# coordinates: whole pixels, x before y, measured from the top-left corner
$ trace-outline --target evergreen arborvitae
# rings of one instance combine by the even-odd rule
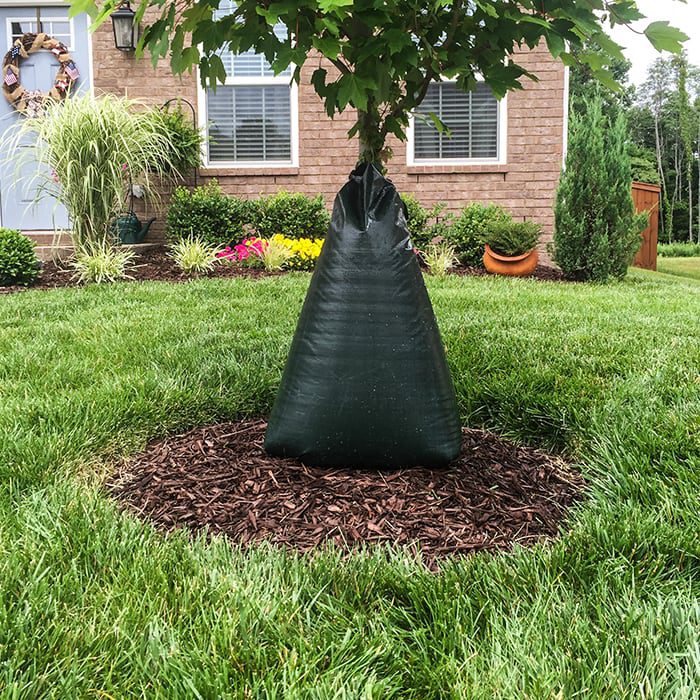
[[[566,277],[574,280],[603,282],[613,278],[622,278],[640,244],[641,218],[635,214],[631,191],[631,167],[627,143],[625,116],[619,115],[612,124],[603,114],[601,99],[587,101],[585,110],[572,116],[568,154],[558,190],[555,207],[554,259]]]

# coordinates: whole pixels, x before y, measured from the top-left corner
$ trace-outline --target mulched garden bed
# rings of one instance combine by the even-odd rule
[[[133,281],[157,281],[183,282],[193,279],[179,270],[171,259],[167,257],[162,247],[141,252],[135,260],[136,267],[128,273]],[[24,291],[28,289],[47,289],[80,286],[72,277],[74,273],[65,263],[43,262],[40,275],[31,287],[19,286],[0,286],[0,294]],[[208,278],[233,277],[255,278],[285,274],[280,272],[268,272],[264,270],[221,265],[217,265],[215,269],[199,276]],[[535,271],[533,278],[549,281],[563,281],[563,276],[558,269],[540,265]],[[484,269],[465,267],[454,270],[454,274],[480,276],[488,274]]]
[[[295,460],[274,458],[263,452],[265,422],[249,420],[200,428],[153,442],[107,483],[108,492],[130,510],[155,522],[162,529],[187,528],[223,534],[240,545],[263,540],[307,553],[330,541],[345,551],[371,543],[388,543],[420,548],[425,563],[434,569],[440,559],[448,555],[509,548],[515,543],[525,545],[556,536],[567,511],[581,496],[583,481],[580,475],[558,457],[518,445],[484,431],[464,429],[461,458],[444,470],[420,468],[386,471],[310,468]]]
[[[136,281],[157,281],[184,282],[192,279],[192,276],[182,273],[166,254],[164,248],[155,248],[140,252],[134,259],[135,267],[129,271],[129,279]],[[21,286],[5,287],[0,286],[0,293],[23,291],[30,289],[46,289],[82,286],[73,279],[74,272],[66,263],[47,261],[42,264],[41,272],[35,283],[28,287]],[[199,275],[199,277],[242,277],[255,278],[267,276],[276,276],[283,273],[277,272],[269,272],[259,269],[235,267],[221,264],[210,272]]]

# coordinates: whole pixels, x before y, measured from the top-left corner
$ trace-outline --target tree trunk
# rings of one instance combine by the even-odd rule
[[[366,110],[358,112],[358,138],[359,144],[358,163],[368,163],[375,164],[382,172],[384,168],[381,164],[386,158],[384,138],[381,128],[381,117],[375,102],[370,100]]]
[[[693,188],[692,175],[693,171],[692,166],[692,161],[690,161],[687,168],[688,188],[689,223],[688,233],[689,231],[689,242],[693,243]]]
[[[662,198],[665,206],[667,205],[668,197],[664,172],[662,156],[658,114],[655,111],[654,115],[655,137],[655,147],[657,159],[657,165],[663,194]],[[667,213],[665,210],[660,218],[662,238],[664,236],[666,228],[665,223]],[[669,231],[668,243],[671,243],[671,235]]]

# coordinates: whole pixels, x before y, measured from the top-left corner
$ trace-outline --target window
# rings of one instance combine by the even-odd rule
[[[251,50],[241,54],[235,54],[223,49],[219,54],[225,67],[227,76],[225,84],[206,90],[206,116],[209,127],[208,162],[214,164],[248,165],[253,164],[293,164],[294,158],[293,134],[296,120],[295,108],[296,90],[290,85],[292,70],[289,68],[276,77],[269,64],[263,56]],[[214,16],[219,17],[231,12],[233,7],[228,0],[223,1]],[[274,31],[281,38],[286,38],[286,28],[279,24]]]
[[[45,18],[40,15],[40,30],[61,42],[70,50],[73,46],[72,25],[71,21],[64,17],[54,17],[50,16]],[[14,18],[7,20],[12,43],[26,33],[37,33],[38,25],[36,16],[32,18]]]
[[[417,111],[412,130],[412,142],[409,146],[409,156],[415,164],[439,162],[500,162],[504,160],[503,131],[505,117],[503,105],[485,83],[480,82],[472,92],[466,93],[459,89],[455,82],[439,82],[430,86],[423,102]],[[439,131],[429,117],[431,113],[436,115],[451,129],[449,133]]]

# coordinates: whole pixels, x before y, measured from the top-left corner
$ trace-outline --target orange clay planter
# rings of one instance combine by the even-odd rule
[[[522,255],[511,257],[504,256],[493,251],[488,244],[486,244],[483,260],[486,270],[490,273],[511,276],[530,276],[534,271],[538,262],[538,252],[536,248]]]

